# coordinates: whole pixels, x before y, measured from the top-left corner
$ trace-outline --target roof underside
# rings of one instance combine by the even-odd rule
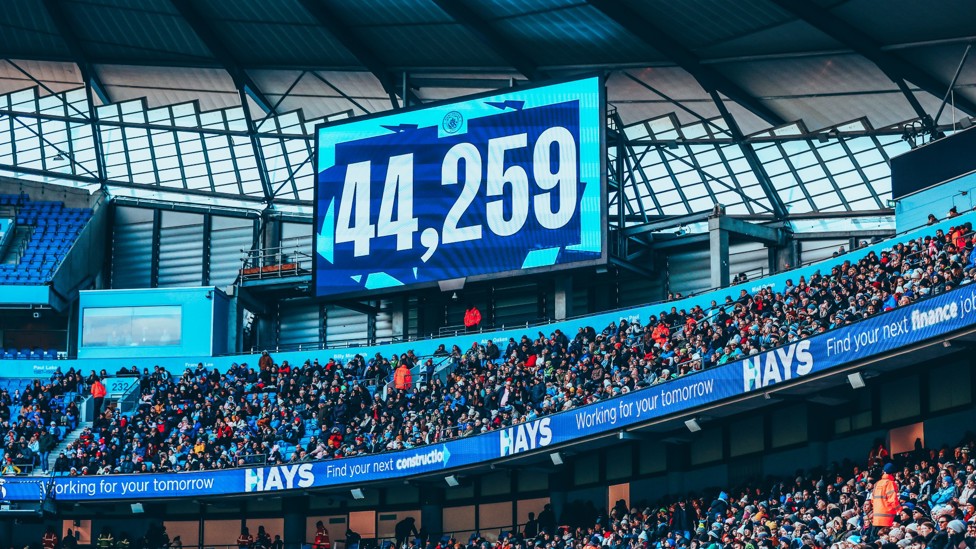
[[[233,138],[263,133],[308,134],[312,120],[388,110],[403,102],[428,102],[507,86],[514,81],[560,78],[600,69],[608,75],[608,98],[633,137],[649,142],[660,136],[647,121],[665,120],[674,128],[712,125],[725,130],[703,132],[700,138],[740,139],[787,127],[802,137],[856,121],[860,132],[889,128],[937,111],[970,44],[975,38],[976,3],[968,0],[929,2],[890,0],[882,4],[866,0],[401,0],[6,0],[0,18],[0,95],[35,87],[38,99],[91,85],[96,115],[131,122],[124,114],[168,108],[174,126],[206,126],[200,113],[223,111],[217,126],[241,136],[227,136],[227,149],[246,149]],[[279,179],[285,198],[305,202],[307,186],[293,181],[308,170],[287,157],[308,146],[280,138],[282,166],[240,166],[241,171],[283,171],[283,178],[261,174],[220,189],[228,194],[275,196]],[[940,124],[976,115],[976,61],[969,59],[956,79]],[[846,201],[836,181],[837,204],[879,206],[886,193],[882,184]],[[743,196],[741,202],[756,213],[777,208],[768,199]],[[62,116],[88,115],[85,97],[74,97],[75,107],[65,108]],[[189,124],[171,110],[189,102],[197,119]],[[0,106],[9,114],[34,110],[10,100]],[[217,190],[212,172],[203,191]],[[698,179],[710,180],[700,167],[694,170]],[[803,198],[816,210],[815,193]],[[740,195],[743,184],[727,181]],[[670,153],[654,154],[668,164]],[[271,144],[257,139],[256,149]],[[145,113],[139,123],[153,123]],[[686,147],[689,156],[702,152]]]

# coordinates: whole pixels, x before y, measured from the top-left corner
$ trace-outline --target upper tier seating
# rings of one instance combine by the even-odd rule
[[[92,210],[88,208],[65,208],[62,202],[48,201],[33,201],[26,195],[0,195],[0,206],[14,206],[16,210],[16,219],[17,227],[29,227],[32,235],[26,241],[18,263],[14,264],[0,264],[0,285],[38,285],[50,281],[58,266],[92,215]]]
[[[784,345],[976,281],[973,227],[967,224],[898,243],[883,252],[840,256],[833,267],[789,283],[778,293],[767,288],[726,298],[722,303],[680,311],[666,306],[646,323],[621,321],[598,330],[581,322],[577,334],[552,333],[512,340],[503,349],[493,344],[438,351],[435,355],[451,363],[446,382],[436,378],[429,383],[408,383],[402,375],[420,362],[426,378],[433,369],[434,360],[405,355],[358,357],[345,363],[308,361],[304,365],[276,364],[269,354],[255,366],[236,365],[225,372],[208,371],[201,366],[172,374],[160,368],[143,369],[139,410],[127,417],[111,409],[59,459],[55,469],[64,474],[190,470],[341,457],[413,447],[496,429],[636,390]],[[388,392],[376,389],[390,384]]]

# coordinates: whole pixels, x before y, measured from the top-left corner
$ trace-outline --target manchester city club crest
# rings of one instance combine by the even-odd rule
[[[463,122],[463,116],[457,111],[450,111],[445,116],[442,122],[442,127],[445,132],[451,134],[455,133],[461,129]]]

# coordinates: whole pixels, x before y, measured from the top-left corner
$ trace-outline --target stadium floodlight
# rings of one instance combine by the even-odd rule
[[[687,429],[692,433],[701,431],[702,428],[697,418],[691,418],[684,422]]]
[[[550,454],[550,458],[553,464],[557,466],[562,465],[564,462],[563,457],[560,452],[554,452]]]
[[[855,372],[848,375],[848,381],[853,389],[860,389],[865,387],[866,383],[863,376],[860,372]]]
[[[365,499],[365,495],[362,489],[356,488],[355,489],[351,489],[351,494],[354,500],[361,500]]]
[[[456,476],[452,475],[445,477],[445,481],[449,487],[456,487],[460,485],[459,481]]]
[[[142,503],[132,503],[130,506],[131,510],[133,514],[140,514],[144,513],[144,507]]]

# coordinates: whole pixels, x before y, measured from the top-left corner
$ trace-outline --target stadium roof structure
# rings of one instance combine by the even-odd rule
[[[626,225],[703,211],[720,202],[732,214],[776,218],[813,214],[884,215],[891,187],[887,158],[910,148],[903,136],[920,138],[976,116],[976,67],[966,59],[975,34],[976,4],[970,1],[858,0],[187,0],[6,0],[0,20],[0,174],[110,191],[113,195],[263,208],[269,205],[299,214],[310,213],[312,193],[312,127],[321,120],[349,117],[535,81],[602,70],[607,76],[608,97],[623,144],[613,153],[620,158],[608,199]]]

